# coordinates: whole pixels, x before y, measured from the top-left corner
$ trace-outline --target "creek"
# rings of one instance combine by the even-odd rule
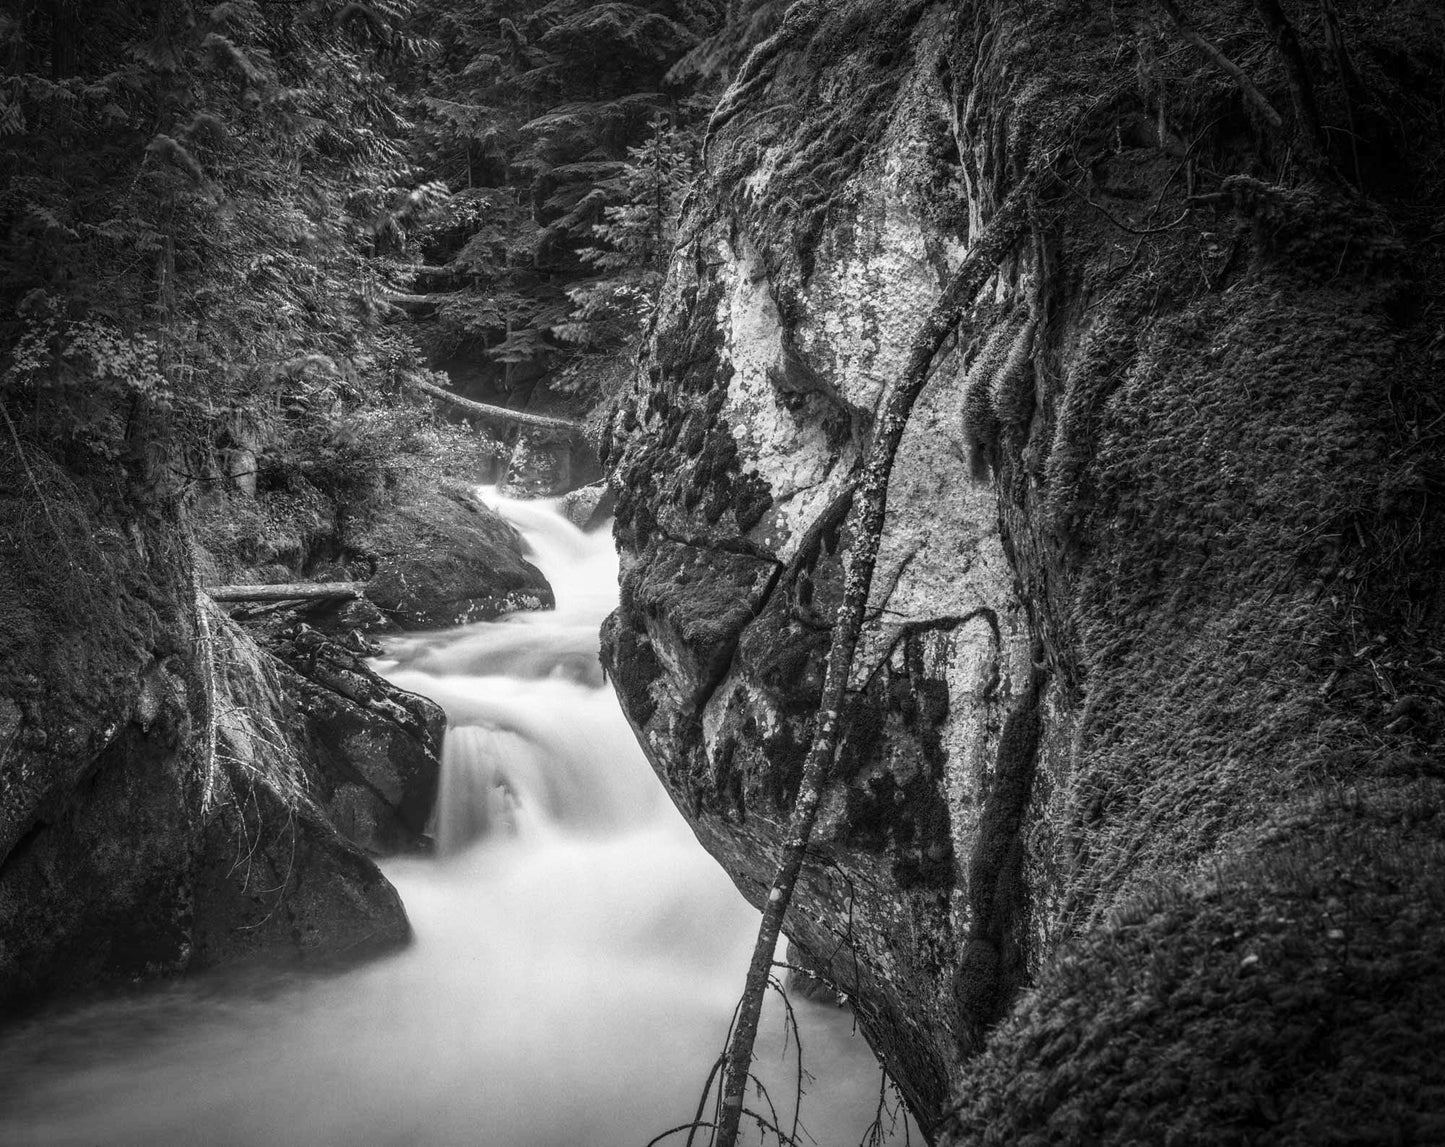
[[[41,1017],[0,1041],[0,1144],[469,1144],[484,1147],[640,1147],[659,1132],[692,1119],[703,1082],[723,1042],[749,958],[758,917],[692,835],[646,763],[597,664],[598,627],[616,601],[617,561],[607,530],[585,535],[560,516],[553,502],[514,502],[485,489],[484,497],[516,524],[557,594],[557,609],[392,640],[378,668],[397,684],[438,700],[450,717],[434,826],[438,855],[383,864],[406,904],[416,940],[406,951],[343,974],[186,981]],[[802,1143],[847,1147],[861,1141],[878,1105],[880,1069],[844,1010],[799,999],[792,1002],[803,1049]],[[799,1074],[782,1003],[772,999],[758,1043],[759,1069],[784,1127],[790,1127]],[[903,1123],[878,1143],[904,1142]]]

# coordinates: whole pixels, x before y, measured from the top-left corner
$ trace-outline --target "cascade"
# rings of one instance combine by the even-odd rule
[[[636,744],[597,663],[598,624],[616,601],[616,559],[608,530],[586,535],[562,518],[554,502],[518,502],[480,492],[518,527],[556,592],[557,609],[391,640],[379,669],[399,685],[435,698],[449,713],[442,780],[433,822],[437,856],[388,861],[383,867],[405,900],[417,940],[407,952],[340,975],[266,975],[261,982],[186,982],[41,1018],[0,1040],[0,1141],[9,1144],[481,1144],[490,1147],[635,1147],[693,1117],[701,1085],[721,1048],[746,968],[757,918],[672,807]],[[824,1147],[858,1144],[873,1117],[880,1085],[877,1064],[842,1010],[794,1001],[804,1052],[802,1125]],[[790,1125],[798,1071],[779,1004],[766,1017],[758,1067],[785,1127]]]

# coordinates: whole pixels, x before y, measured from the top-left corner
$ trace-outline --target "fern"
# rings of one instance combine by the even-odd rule
[[[23,134],[27,127],[27,121],[20,103],[10,102],[0,95],[0,135],[16,135]]]
[[[197,183],[204,183],[205,175],[200,164],[184,146],[171,136],[163,134],[157,134],[147,147],[147,151],[161,159],[165,160],[186,172]]]
[[[201,43],[202,50],[209,53],[213,61],[220,65],[229,65],[241,74],[248,84],[259,86],[265,82],[266,76],[230,39],[219,33],[208,33]]]

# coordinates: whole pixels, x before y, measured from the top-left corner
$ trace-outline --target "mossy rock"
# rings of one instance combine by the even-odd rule
[[[491,619],[514,609],[551,607],[553,594],[543,575],[524,558],[522,541],[514,529],[475,497],[467,487],[450,484],[438,490],[416,489],[384,516],[363,526],[349,541],[350,550],[374,564],[374,572],[367,582],[365,595],[400,629],[429,629]]]

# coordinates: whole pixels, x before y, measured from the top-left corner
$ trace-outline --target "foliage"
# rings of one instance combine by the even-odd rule
[[[668,78],[669,68],[721,24],[722,4],[591,3],[580,0],[506,0],[463,6],[444,0],[423,0],[411,26],[435,48],[403,82],[416,92],[416,160],[432,175],[459,190],[428,228],[422,249],[434,271],[417,289],[442,289],[427,348],[437,360],[479,350],[495,365],[496,383],[505,388],[584,350],[610,352],[635,331],[670,249],[671,224],[690,170],[705,102]]]
[[[0,83],[0,399],[33,439],[76,468],[117,465],[143,494],[174,496],[228,435],[281,436],[310,428],[379,388],[386,391],[412,356],[401,338],[378,327],[377,295],[390,286],[388,261],[404,251],[408,234],[445,193],[434,181],[418,184],[403,143],[409,126],[386,72],[423,47],[402,28],[410,0],[338,5],[309,0],[283,5],[237,0],[211,5],[169,0],[148,4],[59,2],[27,5],[1,30],[6,75]]]
[[[560,338],[586,346],[614,344],[640,331],[656,300],[673,243],[684,194],[695,176],[697,163],[696,132],[679,131],[659,115],[651,124],[652,134],[643,144],[628,149],[629,161],[612,184],[620,184],[622,202],[603,208],[604,221],[591,228],[603,245],[579,249],[580,258],[602,274],[566,291],[575,307],[570,321],[553,329]]]

